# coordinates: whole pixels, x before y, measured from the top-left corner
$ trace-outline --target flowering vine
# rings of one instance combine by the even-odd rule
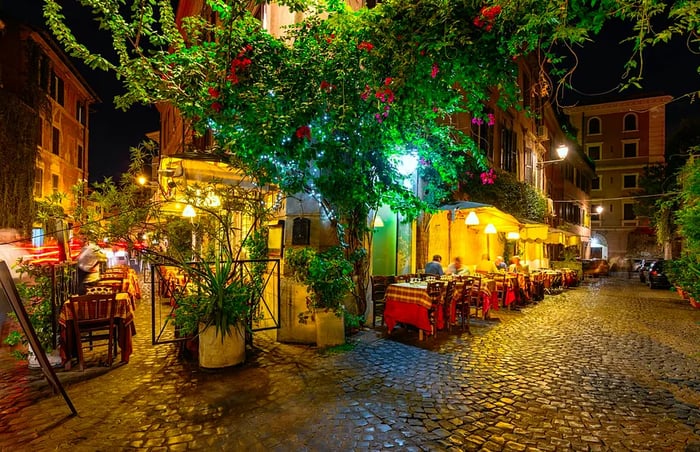
[[[473,22],[475,26],[482,29],[486,31],[491,31],[494,22],[496,17],[501,13],[502,8],[497,5],[493,6],[484,6],[480,11],[479,15],[474,18]]]

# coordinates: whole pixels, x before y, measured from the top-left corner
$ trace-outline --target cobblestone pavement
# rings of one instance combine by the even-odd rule
[[[378,330],[366,330],[352,337],[353,349],[325,354],[313,347],[273,343],[257,337],[245,365],[219,372],[205,372],[179,358],[173,345],[150,346],[148,306],[140,305],[134,354],[128,365],[58,373],[79,414],[73,417],[61,396],[52,396],[40,374],[0,353],[0,450],[50,450],[105,451],[117,450],[328,451],[370,450],[609,451],[700,451],[700,313],[671,291],[650,290],[636,280],[608,278],[589,281],[519,312],[497,311],[498,322],[477,323],[471,336],[455,332],[419,342],[415,332],[396,329],[390,337]]]

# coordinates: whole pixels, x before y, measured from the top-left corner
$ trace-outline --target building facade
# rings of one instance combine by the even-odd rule
[[[88,179],[89,131],[89,107],[99,101],[98,97],[48,34],[26,25],[8,20],[0,20],[0,94],[3,99],[0,109],[3,119],[0,123],[0,135],[4,138],[0,151],[8,174],[3,183],[4,216],[2,226],[15,228],[27,235],[32,226],[31,219],[24,216],[34,214],[33,201],[43,199],[54,193],[70,194],[73,186]],[[66,196],[61,205],[67,213],[73,210],[73,196]],[[34,164],[27,166],[27,159]]]
[[[588,158],[595,163],[596,174],[591,187],[591,202],[594,207],[592,222],[591,256],[607,259],[614,263],[624,258],[649,257],[657,253],[655,235],[650,227],[649,218],[635,216],[635,196],[640,189],[639,183],[647,165],[665,162],[665,105],[672,100],[671,96],[661,95],[565,108],[577,133],[577,139]]]

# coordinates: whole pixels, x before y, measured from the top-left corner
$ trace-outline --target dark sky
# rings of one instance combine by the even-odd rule
[[[582,48],[574,48],[578,59],[578,66],[571,79],[572,89],[568,89],[563,103],[568,106],[575,102],[594,103],[610,100],[620,96],[632,96],[642,93],[653,95],[671,95],[675,100],[666,106],[667,122],[667,139],[673,134],[684,117],[700,117],[700,99],[684,95],[700,91],[700,74],[696,71],[700,65],[700,47],[695,53],[688,48],[684,39],[675,38],[669,43],[650,48],[644,52],[642,89],[630,88],[620,92],[620,88],[625,71],[624,64],[632,53],[632,44],[620,42],[632,32],[629,27],[617,22],[612,22],[605,26],[600,35],[594,37],[595,41]],[[574,59],[569,55],[568,60]]]
[[[138,145],[145,137],[145,133],[158,129],[158,115],[154,106],[134,106],[126,113],[114,108],[113,97],[123,91],[113,73],[92,70],[76,61],[76,66],[103,102],[93,107],[90,126],[90,181],[100,181],[107,176],[117,177],[128,168],[129,148]],[[630,54],[631,45],[619,43],[630,31],[618,22],[606,26],[594,43],[575,50],[580,62],[572,78],[573,88],[566,91],[566,97],[558,100],[567,106],[580,100],[588,103],[600,101],[599,95],[606,93],[612,96],[619,96],[619,85],[624,71],[623,64]],[[646,54],[643,86],[643,92],[658,94],[669,94],[677,98],[691,91],[700,91],[700,75],[696,72],[700,62],[700,53],[692,53],[687,49],[683,40],[677,39],[672,44],[650,49]],[[92,49],[111,49],[108,36],[98,34],[85,8],[76,9],[66,6],[66,16],[73,21],[76,34],[84,42],[88,41]],[[0,0],[0,9],[16,17],[42,27],[41,0]],[[689,116],[700,116],[700,101],[686,97],[667,105],[667,137],[671,136],[682,119]],[[622,95],[632,95],[642,91],[633,89],[624,91]],[[67,1],[63,3],[70,6],[73,2]]]
[[[159,124],[159,116],[154,106],[134,106],[126,112],[116,109],[113,100],[115,95],[123,92],[113,73],[90,69],[79,61],[73,60],[74,64],[90,86],[100,96],[101,102],[92,106],[90,113],[89,178],[90,182],[101,181],[106,177],[111,176],[116,180],[128,169],[130,147],[136,146],[145,139],[145,133],[158,130]],[[46,29],[41,12],[42,0],[0,0],[0,10],[35,26]],[[80,38],[81,29],[91,30],[86,39],[92,49],[111,49],[108,36],[95,33],[96,27],[92,25],[90,17],[81,10],[75,10],[83,14],[82,18],[66,6],[66,17],[72,18],[77,25],[74,32]]]

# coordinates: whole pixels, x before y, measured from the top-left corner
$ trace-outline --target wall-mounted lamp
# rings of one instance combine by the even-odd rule
[[[508,232],[506,235],[506,240],[513,241],[519,240],[520,239],[520,235],[519,232]]]
[[[569,151],[569,147],[563,144],[557,147],[556,150],[557,155],[559,158],[557,159],[539,162],[536,165],[540,168],[547,164],[559,162],[563,161],[567,156]]]
[[[490,235],[498,233],[497,232],[496,227],[492,224],[490,223],[485,227],[484,232],[486,234],[487,242],[487,260],[490,260]]]
[[[480,223],[479,219],[477,215],[474,211],[470,211],[465,220],[465,224],[469,227],[474,226],[478,226]]]
[[[604,210],[602,205],[597,205],[599,206],[596,206],[595,210],[597,214],[601,214],[603,211]]]
[[[382,219],[381,216],[377,215],[376,215],[374,220],[373,223],[373,228],[379,228],[384,227],[384,224]]]

